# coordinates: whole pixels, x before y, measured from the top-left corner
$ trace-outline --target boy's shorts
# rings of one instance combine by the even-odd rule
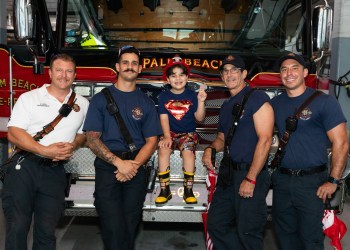
[[[173,150],[177,149],[181,152],[185,150],[191,150],[194,154],[199,141],[198,139],[198,135],[196,132],[186,133],[179,133],[177,134],[170,131],[171,137],[173,142],[172,144],[172,148]]]

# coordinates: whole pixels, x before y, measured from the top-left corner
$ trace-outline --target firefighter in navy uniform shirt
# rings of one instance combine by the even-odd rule
[[[228,159],[220,163],[217,186],[208,212],[207,227],[215,249],[219,250],[228,249],[247,249],[256,250],[263,249],[263,231],[267,218],[267,210],[266,197],[270,182],[269,174],[264,166],[271,146],[274,120],[273,113],[269,97],[263,91],[255,90],[251,94],[244,107],[230,145]],[[220,111],[218,131],[217,137],[210,146],[205,149],[202,160],[205,167],[212,169],[211,155],[213,150],[218,152],[224,150],[225,141],[231,127],[233,118],[232,111],[234,104],[242,102],[243,96],[250,91],[250,87],[246,86],[244,80],[247,74],[244,61],[241,57],[229,55],[224,59],[220,70],[221,76],[231,95],[223,104]]]
[[[88,107],[88,102],[84,97],[77,95],[73,110],[56,125],[53,131],[46,135],[39,141],[34,140],[33,136],[45,126],[54,120],[63,104],[67,102],[72,92],[71,87],[76,75],[74,59],[67,54],[58,54],[51,59],[49,73],[51,80],[51,84],[46,84],[40,88],[28,92],[21,95],[15,105],[8,126],[8,140],[22,150],[14,156],[6,173],[2,195],[2,203],[6,221],[6,249],[27,249],[27,237],[33,216],[34,220],[33,237],[33,249],[56,249],[55,228],[64,210],[65,189],[67,182],[63,163],[71,157],[74,150],[80,147],[85,141],[85,136],[82,131],[82,126]]]
[[[95,187],[95,206],[100,220],[104,249],[115,250],[133,250],[137,227],[141,219],[143,205],[146,193],[146,178],[143,164],[149,159],[156,149],[158,137],[162,132],[157,111],[154,102],[147,97],[142,91],[136,88],[136,79],[141,70],[139,49],[128,45],[120,48],[116,65],[118,76],[116,83],[108,88],[117,104],[122,117],[137,149],[134,153],[127,153],[130,151],[115,119],[107,110],[107,101],[103,93],[96,94],[91,100],[84,128],[87,134],[87,145],[97,156],[94,163],[96,172]]]
[[[336,190],[346,162],[348,150],[348,145],[346,131],[345,118],[337,101],[334,97],[322,93],[314,99],[301,113],[300,117],[297,121],[296,131],[292,132],[288,141],[279,169],[272,174],[273,194],[273,221],[275,225],[277,239],[282,250],[295,249],[319,250],[324,249],[324,236],[322,228],[322,222],[325,199],[330,197]],[[276,123],[280,136],[284,134],[287,118],[293,116],[296,111],[315,90],[308,88],[305,84],[305,78],[309,73],[302,55],[291,54],[279,58],[280,74],[282,82],[286,89],[286,92],[272,99],[272,105],[274,109]],[[332,168],[329,175],[327,169],[327,150],[330,141],[332,145]]]

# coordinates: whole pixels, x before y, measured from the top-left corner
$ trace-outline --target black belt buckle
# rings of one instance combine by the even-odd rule
[[[289,169],[290,175],[300,177],[298,176],[302,176],[304,175],[304,171],[301,169]]]
[[[123,160],[133,160],[139,151],[140,150],[138,150],[133,152],[127,151],[110,151],[118,157]]]
[[[126,151],[128,152],[122,152],[121,155],[122,160],[131,160],[132,158],[132,152]]]

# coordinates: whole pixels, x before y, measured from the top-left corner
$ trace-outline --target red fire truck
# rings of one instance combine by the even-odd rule
[[[188,206],[182,201],[181,174],[181,162],[178,151],[172,157],[172,187],[174,199],[165,206],[157,208],[154,204],[158,186],[146,197],[143,219],[147,221],[168,221],[201,222],[200,212],[205,211],[207,195],[205,184],[206,171],[200,163],[203,145],[210,143],[215,137],[219,109],[223,100],[228,97],[228,93],[220,80],[218,69],[223,58],[228,54],[240,54],[244,59],[248,68],[247,84],[264,90],[272,97],[279,94],[283,90],[275,63],[278,58],[289,51],[305,55],[308,61],[310,74],[307,78],[307,83],[310,87],[327,89],[325,82],[329,68],[329,41],[332,23],[332,9],[321,1],[269,0],[92,0],[15,0],[7,5],[7,42],[0,45],[0,136],[3,148],[7,148],[6,125],[11,113],[12,107],[19,95],[49,82],[48,65],[52,55],[58,53],[68,53],[77,60],[77,76],[73,87],[74,91],[89,99],[103,88],[113,83],[117,76],[114,67],[118,48],[123,45],[132,45],[140,49],[143,59],[143,70],[137,82],[138,86],[157,104],[157,96],[164,88],[164,83],[161,78],[163,69],[169,59],[176,54],[182,57],[191,69],[189,86],[195,90],[205,83],[208,97],[206,102],[207,116],[203,124],[199,124],[197,130],[200,136],[200,147],[197,153],[197,168],[195,190],[199,200],[198,205]],[[65,168],[73,175],[73,184],[67,202],[66,214],[90,216],[95,214],[92,199],[94,175],[93,160],[94,156],[89,149],[84,148],[77,151]],[[278,143],[276,137],[271,149],[271,156]],[[151,158],[157,166],[157,153]]]

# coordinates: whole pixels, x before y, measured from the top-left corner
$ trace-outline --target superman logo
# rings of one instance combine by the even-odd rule
[[[181,120],[184,116],[189,110],[189,109],[192,104],[189,100],[169,100],[168,102],[164,104],[165,107],[170,113],[172,115],[178,120]]]

